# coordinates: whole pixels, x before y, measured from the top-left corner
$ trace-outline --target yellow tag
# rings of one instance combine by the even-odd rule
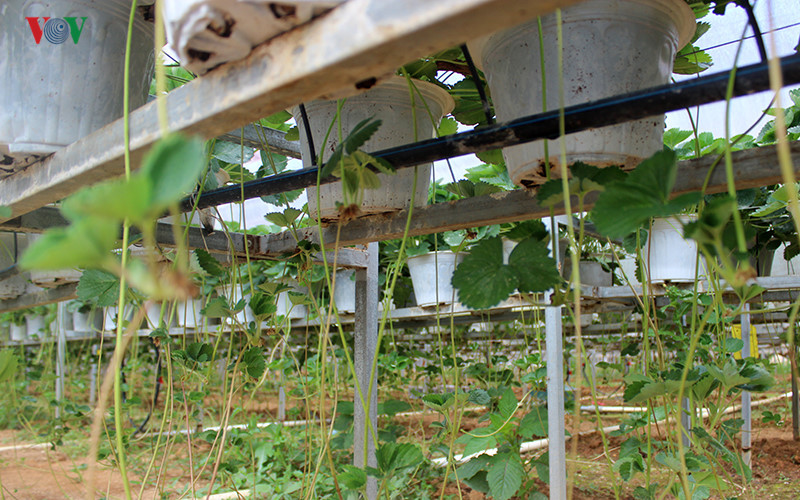
[[[751,325],[750,330],[750,356],[755,358],[759,358],[758,347],[758,341],[755,327]],[[732,338],[741,339],[742,337],[742,328],[740,324],[733,324],[731,334]],[[733,354],[736,359],[741,359],[741,351],[735,351]]]

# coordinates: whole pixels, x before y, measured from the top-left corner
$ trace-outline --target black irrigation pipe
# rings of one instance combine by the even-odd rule
[[[730,73],[726,71],[672,84],[664,85],[566,108],[564,112],[566,133],[571,133],[626,122],[725,99]],[[383,150],[372,154],[387,161],[399,169],[463,155],[525,143],[540,139],[556,139],[559,135],[559,110],[554,110],[466,132]],[[240,201],[247,199],[305,188],[316,184],[319,167],[314,167],[290,172],[218,189],[201,194],[197,203],[198,208],[202,208]],[[760,63],[736,69],[733,93],[736,97],[769,90],[770,86],[767,63]],[[800,83],[800,54],[779,59],[785,86]],[[183,211],[191,211],[194,200],[190,197],[180,204]],[[336,182],[337,178],[331,176],[319,180],[321,184]]]

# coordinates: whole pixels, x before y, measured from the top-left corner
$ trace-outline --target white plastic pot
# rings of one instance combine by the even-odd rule
[[[698,248],[696,242],[690,239],[684,239],[682,226],[681,222],[686,223],[693,219],[689,216],[684,215],[675,217],[654,219],[643,251],[643,257],[650,282],[654,283],[675,282],[691,282],[697,279],[697,256]]]
[[[27,328],[25,324],[21,325],[17,325],[12,322],[9,326],[9,337],[11,341],[16,341],[21,342],[27,340]]]
[[[619,277],[623,279],[626,278],[628,283],[635,285],[641,285],[640,280],[636,276],[636,259],[632,257],[622,259],[619,263],[624,275]]]
[[[562,9],[564,105],[570,106],[669,82],[676,51],[690,41],[695,31],[695,17],[684,0],[589,0]],[[492,34],[471,44],[474,58],[483,69],[490,87],[498,120],[502,122],[559,108],[559,82],[557,28],[556,14],[542,17],[544,62],[547,100],[543,109],[539,35],[537,20]],[[664,115],[569,135],[565,138],[568,163],[581,161],[601,166],[620,165],[631,168],[663,147]],[[543,183],[545,178],[545,154],[543,141],[504,148],[503,153],[510,176],[516,184],[529,187]],[[559,147],[551,140],[550,165],[559,165]]]
[[[145,306],[146,317],[149,327],[154,329],[160,326],[159,320],[161,316],[161,303],[153,302],[147,302]],[[168,321],[170,318],[170,310],[168,305],[165,311],[163,319],[167,328],[172,327],[175,321]]]
[[[351,269],[343,269],[336,271],[336,282],[334,288],[334,300],[339,313],[355,313],[355,270]]]
[[[288,318],[289,319],[300,319],[308,317],[308,310],[305,304],[294,304],[289,296],[289,292],[307,294],[309,290],[305,287],[301,287],[295,282],[287,283],[291,288],[291,290],[280,292],[276,299],[277,314]]]
[[[203,325],[203,318],[201,311],[205,305],[202,299],[190,299],[188,301],[177,303],[177,308],[178,326],[193,328]]]
[[[234,307],[240,300],[244,299],[246,304],[244,308],[235,314],[234,318],[225,318],[225,322],[229,324],[233,322],[233,319],[237,322],[243,325],[248,325],[250,322],[255,320],[255,315],[249,305],[251,294],[249,293],[242,295],[242,290],[241,285],[234,286],[230,285],[221,286],[220,292],[229,300],[230,307]]]
[[[105,307],[103,328],[107,331],[112,331],[116,329],[118,312],[119,310],[118,306]],[[134,317],[134,308],[130,304],[126,304],[126,313],[124,317],[126,321],[132,321]]]
[[[421,307],[430,307],[439,304],[450,304],[458,300],[458,295],[454,291],[451,281],[455,268],[463,259],[463,254],[456,254],[450,251],[438,251],[408,258],[408,264],[417,305]]]
[[[613,282],[613,278],[610,272],[606,271],[600,262],[594,261],[579,261],[579,271],[581,284],[593,286],[611,286]]]
[[[49,335],[45,322],[45,318],[43,316],[36,314],[32,314],[28,315],[25,315],[26,325],[26,333],[28,338],[37,338],[42,339]]]
[[[503,263],[507,265],[509,263],[509,259],[512,252],[518,243],[517,241],[512,240],[503,238],[502,241],[503,259]]]
[[[72,316],[73,324],[73,329],[67,332],[67,337],[78,337],[83,336],[88,333],[94,333],[102,330],[103,324],[103,316],[101,310],[92,310],[85,313],[75,311]]]
[[[382,119],[381,127],[361,149],[367,152],[372,152],[434,137],[436,127],[441,118],[454,108],[454,101],[445,90],[431,83],[413,80],[418,92],[414,91],[417,136],[414,135],[411,94],[406,78],[394,77],[365,92],[348,98],[344,103],[339,121],[333,127],[327,143],[323,145],[323,141],[331,124],[337,117],[337,101],[313,101],[305,105],[315,149],[323,152],[323,163],[339,142],[338,128],[341,124],[343,138],[361,121],[368,118]],[[414,186],[414,168],[403,169],[392,175],[378,174],[382,186],[377,189],[367,189],[360,209],[364,214],[390,212],[409,207],[414,193],[414,207],[426,206],[431,174],[430,163],[418,167],[417,182]],[[342,200],[341,183],[333,183],[319,187],[319,209],[317,208],[317,187],[307,188],[309,211],[315,218],[319,212],[321,219],[334,220],[340,217],[335,203]],[[303,148],[301,152],[304,167],[310,167],[312,163],[304,123],[298,106],[291,110],[297,123]],[[433,122],[428,111],[433,115]]]
[[[783,245],[775,250],[773,257],[770,276],[800,276],[800,256],[795,257],[788,261],[785,259],[784,254],[785,246]]]
[[[124,57],[131,0],[11,0],[4,3],[0,20],[0,53],[4,55],[0,60],[0,153],[9,153],[13,156],[51,153],[121,117],[123,112]],[[137,13],[133,30],[130,90],[132,109],[145,103],[152,78],[154,58],[153,25],[145,21],[141,13]],[[35,18],[36,23],[26,22],[26,18]]]

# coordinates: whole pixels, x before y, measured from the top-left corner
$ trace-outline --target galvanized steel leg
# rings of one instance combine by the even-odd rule
[[[547,395],[548,401],[550,500],[566,500],[567,496],[565,436],[564,389],[562,323],[562,312],[561,307],[545,307],[546,354],[547,370]]]
[[[378,326],[378,243],[369,243],[368,248],[368,265],[366,269],[357,269],[355,274],[356,278],[356,297],[354,335],[354,365],[357,382],[361,389],[364,400],[360,399],[357,387],[355,390],[354,435],[354,465],[358,467],[377,467],[373,436],[376,432],[377,418],[377,377],[371,378],[373,362],[377,348]],[[373,477],[367,477],[366,499],[373,500],[377,498],[377,480]]]
[[[63,401],[64,395],[66,351],[66,321],[67,315],[66,306],[66,302],[61,302],[58,304],[56,324],[56,373],[55,398],[58,403],[55,410],[55,416],[57,420],[61,415],[61,404]]]

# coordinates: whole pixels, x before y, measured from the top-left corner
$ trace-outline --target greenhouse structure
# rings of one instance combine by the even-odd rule
[[[800,320],[800,10],[795,0],[7,0],[0,5],[0,438],[0,499],[106,498],[111,499],[723,499],[800,498],[800,409],[796,336]]]

